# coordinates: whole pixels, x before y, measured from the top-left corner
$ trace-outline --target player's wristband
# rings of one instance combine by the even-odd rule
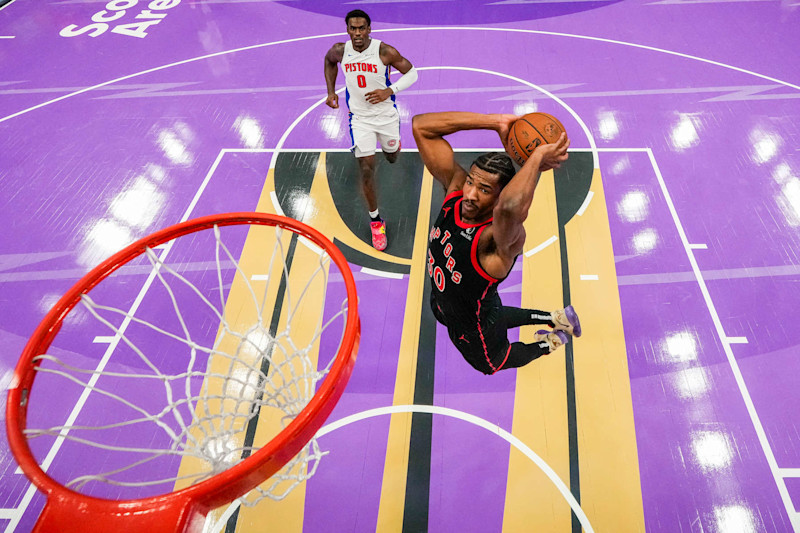
[[[392,92],[395,94],[411,86],[418,79],[418,75],[416,70],[413,66],[409,71],[402,75],[397,81],[397,82],[391,85]]]

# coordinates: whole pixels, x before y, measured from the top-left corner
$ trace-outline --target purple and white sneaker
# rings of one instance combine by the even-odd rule
[[[552,312],[552,319],[555,325],[554,329],[566,332],[566,333],[575,337],[580,337],[582,333],[579,319],[572,305],[570,305],[565,308]]]
[[[550,353],[554,352],[559,347],[569,342],[569,338],[567,334],[559,330],[550,331],[552,330],[538,330],[534,336],[535,341],[539,343],[548,343]]]

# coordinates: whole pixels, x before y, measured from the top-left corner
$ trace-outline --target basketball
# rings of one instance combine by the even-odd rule
[[[509,132],[507,147],[508,153],[519,165],[523,165],[533,151],[540,145],[554,143],[565,129],[558,119],[546,113],[535,112],[523,116],[513,123]]]

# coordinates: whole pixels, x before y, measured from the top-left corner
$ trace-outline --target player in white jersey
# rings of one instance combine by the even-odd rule
[[[370,17],[363,10],[355,10],[348,13],[345,18],[350,42],[334,44],[325,56],[325,76],[328,94],[326,104],[333,109],[339,107],[335,86],[338,70],[337,64],[341,63],[345,75],[346,89],[346,100],[349,110],[352,150],[358,162],[362,190],[369,209],[373,247],[381,251],[387,247],[386,226],[380,216],[374,182],[376,145],[379,141],[385,157],[391,163],[396,162],[400,149],[399,114],[394,102],[396,93],[416,82],[417,74],[412,64],[393,47],[379,40],[370,38]],[[389,81],[389,74],[392,66],[403,75],[393,84]]]

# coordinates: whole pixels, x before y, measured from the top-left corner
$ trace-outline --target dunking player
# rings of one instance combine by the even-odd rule
[[[325,76],[328,94],[326,104],[332,108],[338,108],[338,97],[335,93],[335,82],[338,70],[337,63],[341,63],[345,75],[347,102],[350,112],[350,131],[353,144],[352,149],[357,160],[362,188],[369,210],[373,246],[378,250],[383,250],[387,247],[386,226],[380,216],[374,183],[376,142],[380,142],[383,153],[390,164],[395,162],[400,150],[399,115],[394,102],[396,93],[407,88],[417,80],[417,74],[411,63],[393,47],[376,39],[370,38],[371,26],[370,18],[363,10],[352,10],[345,17],[350,42],[334,44],[325,56]],[[390,84],[389,73],[392,66],[403,75],[394,84]]]
[[[505,147],[510,126],[518,117],[511,115],[481,114],[461,112],[419,114],[413,118],[413,133],[425,166],[446,189],[445,201],[429,236],[427,267],[432,286],[430,302],[435,318],[448,328],[450,339],[469,363],[480,372],[491,374],[503,369],[522,366],[568,342],[568,335],[581,336],[580,322],[572,306],[552,312],[503,306],[496,288],[508,275],[517,257],[522,251],[525,238],[523,223],[527,217],[541,170],[559,167],[567,158],[569,141],[564,133],[555,144],[540,145],[517,173],[510,157],[504,153],[489,153],[479,156],[467,171],[455,162],[453,148],[443,137],[461,130],[484,129],[496,131]],[[528,324],[545,324],[555,329],[536,331],[534,343],[508,342],[506,330]]]

